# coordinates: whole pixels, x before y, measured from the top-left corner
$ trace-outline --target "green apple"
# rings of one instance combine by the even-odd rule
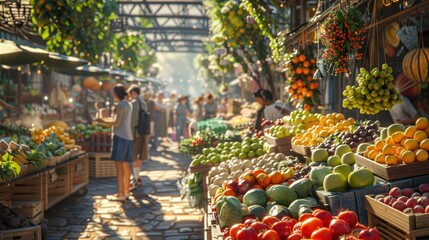
[[[345,153],[341,158],[341,163],[343,164],[347,164],[351,166],[355,164],[355,160],[354,153],[352,152],[347,152],[349,153]]]
[[[353,170],[351,166],[347,164],[342,164],[340,165],[339,165],[335,167],[334,167],[333,171],[334,173],[338,173],[342,174],[345,178],[346,179],[348,179],[348,176]]]
[[[341,165],[341,159],[338,155],[335,155],[328,157],[327,162],[328,166],[333,167],[337,167],[335,166]]]

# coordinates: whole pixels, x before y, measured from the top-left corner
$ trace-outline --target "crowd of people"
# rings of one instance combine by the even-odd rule
[[[113,89],[114,98],[116,103],[111,117],[103,118],[97,118],[98,121],[113,127],[113,136],[111,160],[115,161],[115,165],[117,173],[118,191],[116,194],[107,196],[108,200],[125,201],[134,187],[142,186],[143,182],[139,175],[143,161],[149,160],[150,156],[149,151],[149,146],[153,149],[159,149],[161,142],[180,142],[181,138],[187,137],[188,131],[187,127],[190,120],[197,122],[212,118],[226,114],[228,106],[225,99],[216,101],[212,94],[208,94],[204,97],[200,96],[195,99],[193,107],[188,96],[178,96],[174,93],[170,94],[168,99],[165,99],[164,93],[161,91],[154,94],[150,89],[141,89],[136,85],[131,85],[126,90],[125,86],[118,84]],[[149,114],[150,124],[150,134],[141,136],[137,130],[141,120],[139,116],[141,109]]]

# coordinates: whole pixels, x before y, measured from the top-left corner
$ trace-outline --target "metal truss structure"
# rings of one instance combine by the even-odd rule
[[[120,22],[115,25],[123,26],[123,31],[137,31],[144,34],[149,45],[157,52],[204,52],[203,41],[209,34],[209,18],[207,17],[205,8],[201,0],[127,0],[118,0]]]

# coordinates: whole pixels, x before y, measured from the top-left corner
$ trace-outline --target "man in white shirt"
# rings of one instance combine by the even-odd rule
[[[272,92],[268,90],[264,90],[262,93],[265,104],[264,114],[266,120],[276,120],[282,117],[283,117],[283,115],[276,107],[276,103],[275,105],[274,98]]]
[[[397,123],[400,123],[404,125],[414,124],[416,121],[420,116],[420,115],[414,106],[408,98],[402,95],[401,94],[402,103],[399,103],[392,107],[393,108],[389,111],[393,121]]]

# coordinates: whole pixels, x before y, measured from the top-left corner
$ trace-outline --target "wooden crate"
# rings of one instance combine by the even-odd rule
[[[77,141],[76,144],[77,145],[81,147],[81,151],[90,152],[91,150],[91,142],[90,140],[87,140],[83,141]]]
[[[407,214],[393,208],[388,205],[381,203],[374,199],[372,195],[366,195],[366,202],[365,206],[368,212],[375,215],[375,217],[382,219],[390,224],[399,230],[407,234],[411,234],[412,231],[425,229],[429,235],[429,214]]]
[[[112,138],[111,133],[95,133],[97,134],[93,134],[90,136],[91,148],[91,152],[109,152],[111,151],[112,143]]]
[[[10,208],[11,206],[12,201],[11,200],[12,193],[11,190],[11,186],[6,185],[4,186],[0,186],[0,204],[4,204],[3,205]]]
[[[30,174],[36,171],[36,169],[33,165],[29,164],[23,164],[25,165],[20,165],[21,171],[20,169],[19,177],[22,177]]]
[[[215,167],[219,165],[219,163],[213,163],[211,164],[202,164],[194,166],[190,166],[189,169],[190,172],[193,173],[207,173],[212,169],[210,168]]]
[[[37,225],[41,223],[44,219],[44,212],[40,212],[39,214],[31,218],[28,218],[28,220]]]
[[[355,160],[358,165],[368,168],[372,172],[377,175],[387,180],[392,180],[404,178],[408,178],[417,176],[422,175],[427,175],[429,172],[429,161],[420,162],[416,162],[409,164],[400,164],[389,166],[375,162],[358,154],[355,154]]]
[[[311,147],[299,146],[292,143],[291,142],[291,147],[293,151],[300,154],[304,156],[310,157],[311,155]]]
[[[40,240],[42,239],[41,232],[41,227],[39,226],[30,226],[32,227],[18,228],[14,229],[2,230],[0,232],[0,239],[3,240]]]
[[[110,160],[112,154],[108,153],[98,153],[92,152],[90,153],[89,154],[89,176],[97,178],[102,177],[112,177],[116,176],[116,169],[114,161]]]
[[[71,174],[70,175],[71,189],[71,193],[73,193],[77,191],[88,184],[89,180],[89,164],[88,155],[81,156],[83,157],[77,159],[70,163]]]
[[[44,211],[43,205],[43,201],[14,201],[12,206],[12,210],[21,214],[25,217],[29,219],[33,219],[34,218]]]
[[[265,134],[265,138],[267,143],[268,143],[275,146],[291,146],[291,141],[292,137],[278,138],[272,136],[267,134]]]
[[[44,175],[40,175],[40,176],[29,179],[24,181],[20,181],[13,183],[11,190],[12,190],[12,194],[11,196],[12,202],[19,201],[37,201],[41,202],[44,200],[43,191],[43,185]]]
[[[50,170],[45,176],[45,180],[46,186],[45,191],[45,210],[50,208],[70,195],[70,170],[69,166],[62,167]]]

